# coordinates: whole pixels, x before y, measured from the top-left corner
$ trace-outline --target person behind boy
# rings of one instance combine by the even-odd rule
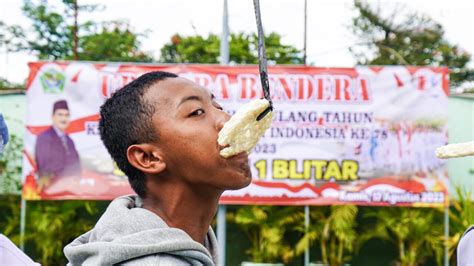
[[[467,229],[461,237],[458,244],[457,249],[457,265],[460,266],[474,266],[474,224]]]
[[[120,197],[112,202],[92,230],[77,238],[64,249],[65,254],[71,265],[104,265],[108,264],[141,265],[214,265],[217,261],[215,236],[210,226],[211,221],[216,212],[220,196],[224,191],[243,188],[252,182],[247,153],[242,153],[227,159],[222,158],[218,153],[222,149],[217,142],[218,132],[230,117],[216,102],[208,90],[188,80],[166,72],[151,72],[141,76],[118,91],[101,106],[99,129],[103,142],[120,169],[126,173],[130,184],[137,195]]]
[[[0,112],[0,156],[3,152],[5,147],[9,140],[9,137],[8,128],[4,120],[4,118],[2,114]]]

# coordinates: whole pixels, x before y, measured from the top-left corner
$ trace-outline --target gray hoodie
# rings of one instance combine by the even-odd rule
[[[204,246],[194,240],[182,230],[168,227],[166,223],[157,215],[141,207],[141,200],[136,196],[126,196],[114,199],[92,230],[80,236],[63,249],[70,265],[110,265],[114,264],[129,265],[215,265],[217,259],[216,255],[217,245],[214,233],[210,227],[207,235]]]

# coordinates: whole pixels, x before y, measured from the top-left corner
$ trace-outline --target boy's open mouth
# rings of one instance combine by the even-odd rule
[[[242,160],[240,159],[244,160],[242,159],[248,160],[248,156],[247,152],[242,152],[235,155],[231,155],[233,156],[227,158],[227,159],[234,160],[234,159],[237,160]]]
[[[225,158],[223,159],[230,160],[237,160],[248,161],[248,153],[244,151],[237,154],[231,156],[227,158]],[[218,145],[218,147],[219,151],[231,146],[228,144],[224,146]]]

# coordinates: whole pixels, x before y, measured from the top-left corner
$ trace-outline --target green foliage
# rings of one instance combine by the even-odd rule
[[[80,12],[92,12],[97,11],[102,8],[97,5],[76,5],[76,0],[63,0],[60,9],[54,6],[45,1],[41,1],[37,3],[31,0],[25,0],[22,8],[23,12],[32,22],[32,28],[33,38],[29,39],[23,34],[13,34],[12,30],[6,30],[14,36],[11,39],[25,44],[18,49],[33,51],[40,59],[53,60],[68,60],[75,59],[74,45],[75,36],[78,40],[77,55],[78,60],[152,62],[152,56],[144,52],[140,51],[140,40],[138,40],[146,34],[134,32],[130,25],[124,21],[116,21],[99,23],[91,21],[86,21],[75,26],[77,19],[76,15]],[[16,29],[22,27],[16,26],[10,26]],[[22,33],[27,31],[23,30],[17,33]]]
[[[24,42],[25,37],[24,30],[20,26],[14,25],[7,25],[2,21],[0,19],[0,49],[1,47],[0,53],[4,53],[8,55],[8,53],[15,52],[25,49],[26,45],[25,40]],[[21,88],[23,85],[13,83],[5,79],[0,77],[0,90],[5,89]]]
[[[247,236],[251,243],[251,247],[247,252],[250,256],[253,262],[273,263],[282,261],[287,262],[292,256],[292,248],[285,241],[285,234],[289,228],[291,228],[303,217],[301,211],[294,207],[270,206],[243,206],[237,210],[237,213],[228,213],[228,220],[236,224]]]
[[[353,19],[351,28],[354,33],[361,41],[362,45],[365,49],[359,50],[355,47],[350,49],[358,60],[359,64],[378,65],[412,65],[447,66],[454,69],[451,79],[452,82],[457,82],[468,79],[474,80],[474,75],[470,76],[465,74],[473,72],[462,70],[471,58],[471,54],[455,45],[450,44],[444,37],[444,31],[442,26],[430,18],[426,16],[415,13],[409,13],[402,19],[402,8],[398,7],[389,15],[383,17],[381,7],[375,9],[365,2],[359,0],[355,0],[354,4],[357,14]],[[367,50],[372,52],[373,56],[368,55]]]
[[[360,238],[361,243],[373,238],[378,238],[391,242],[397,247],[399,263],[402,266],[414,266],[419,265],[424,262],[427,258],[434,257],[440,266],[444,248],[444,239],[442,218],[442,214],[439,210],[424,208],[393,207],[393,208],[384,207],[382,208],[372,208],[365,214],[365,218],[375,220],[375,223],[368,223],[366,229]]]
[[[147,36],[144,34],[134,33],[128,22],[122,21],[115,21],[113,22],[103,23],[99,26],[95,26],[99,30],[95,30],[91,33],[82,37],[79,41],[80,50],[78,55],[81,60],[100,61],[135,62],[150,62],[154,59],[146,53],[139,50],[140,42],[138,37]]]
[[[20,223],[20,210],[21,198],[19,195],[7,194],[0,194],[0,232],[10,238],[19,245]]]
[[[449,253],[452,260],[452,264],[456,265],[455,258],[456,260],[456,248],[459,241],[465,230],[474,224],[474,203],[472,200],[472,192],[466,189],[459,186],[455,186],[456,193],[451,202],[452,206],[450,209],[449,217],[450,221],[450,238],[448,241]]]
[[[219,39],[215,34],[210,34],[208,38],[204,38],[198,35],[186,37],[182,37],[176,33],[172,38],[170,43],[164,45],[161,49],[161,56],[160,61],[166,63],[218,63],[219,49]]]
[[[16,52],[21,50],[25,47],[26,43],[24,41],[25,35],[23,30],[20,26],[16,25],[6,25],[4,22],[0,21],[0,47],[3,47],[7,53],[12,52]]]
[[[0,77],[0,90],[15,89],[23,89],[24,87],[24,85],[13,83],[9,81],[6,79]]]
[[[98,212],[97,203],[92,201],[67,201],[63,202],[47,201],[45,202],[29,202],[27,221],[31,221],[26,228],[26,240],[37,245],[36,249],[40,255],[40,262],[44,265],[56,265],[63,264],[65,260],[62,249],[74,239],[92,228],[95,222],[91,219],[94,214]]]
[[[92,201],[29,201],[27,204],[27,209],[25,235],[26,246],[33,246],[32,258],[43,265],[64,265],[66,260],[63,254],[63,248],[74,239],[92,228],[95,220],[95,216],[99,211],[99,203]],[[21,198],[18,196],[3,196],[0,202],[0,210],[6,215],[0,218],[0,233],[4,234],[12,240],[15,244],[19,245],[20,241],[20,202]]]
[[[220,37],[214,34],[210,34],[207,38],[199,35],[191,36],[183,36],[176,34],[171,38],[171,42],[164,45],[161,49],[161,56],[160,61],[164,63],[219,63],[220,45]],[[230,33],[229,52],[230,62],[236,64],[258,64],[257,38],[257,34],[234,33]],[[269,64],[302,64],[302,56],[300,51],[293,46],[281,44],[281,35],[273,32],[265,36],[266,52]]]
[[[22,170],[21,166],[22,164],[22,154],[23,146],[22,139],[17,137],[16,135],[10,135],[10,139],[8,143],[5,147],[4,153],[0,155],[0,194],[19,194],[21,190],[21,185],[20,178]]]
[[[342,265],[350,260],[355,247],[354,244],[357,238],[356,221],[358,210],[356,206],[346,205],[348,206],[315,207],[310,210],[310,224],[307,230],[302,222],[296,229],[304,234],[296,246],[295,251],[297,255],[302,254],[311,244],[315,243],[319,244],[323,263],[330,265]]]
[[[32,26],[35,36],[32,40],[28,40],[28,49],[37,53],[40,59],[47,59],[51,60],[64,59],[72,56],[73,52],[73,39],[72,26],[68,24],[65,18],[63,17],[66,12],[65,10],[57,10],[53,7],[49,5],[46,1],[36,4],[29,0],[25,0],[22,8],[23,12],[32,22]]]
[[[21,172],[21,164],[23,144],[20,138],[15,135],[10,135],[10,139],[4,150],[3,154],[0,155],[0,232],[8,237],[17,236],[19,237],[17,239],[19,243],[20,213],[20,199],[21,184],[20,180]]]

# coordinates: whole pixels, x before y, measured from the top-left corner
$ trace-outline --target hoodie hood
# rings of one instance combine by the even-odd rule
[[[217,246],[214,233],[210,227],[204,246],[193,239],[181,229],[171,228],[157,215],[141,207],[142,203],[138,196],[125,196],[116,199],[112,202],[92,230],[80,236],[64,248],[64,252],[70,264],[77,265],[87,264],[94,265],[116,264],[141,257],[153,255],[170,255],[193,265],[213,265],[217,262],[216,254]]]

